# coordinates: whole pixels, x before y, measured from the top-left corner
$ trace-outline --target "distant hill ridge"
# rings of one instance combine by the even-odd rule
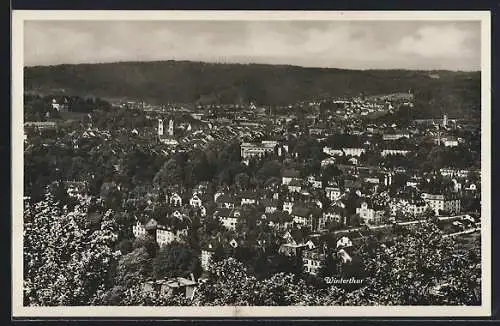
[[[101,63],[95,64],[68,64],[53,66],[34,66],[24,68],[26,90],[45,91],[64,89],[68,94],[91,95],[103,97],[143,99],[155,103],[246,103],[253,101],[259,104],[290,104],[298,101],[341,96],[374,95],[413,91],[415,98],[415,109],[419,117],[437,116],[445,112],[452,116],[477,116],[480,109],[480,72],[426,71],[404,70],[352,70],[329,68],[310,68],[282,65],[209,63],[171,60],[165,61]]]

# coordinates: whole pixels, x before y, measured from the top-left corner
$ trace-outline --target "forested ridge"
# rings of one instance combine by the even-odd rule
[[[25,67],[25,90],[42,92],[61,90],[68,94],[86,94],[94,96],[145,100],[152,103],[247,103],[251,101],[264,105],[279,105],[342,96],[377,95],[411,91],[415,97],[415,118],[427,118],[438,117],[445,112],[451,117],[478,117],[480,110],[481,90],[480,83],[480,72],[426,71],[400,70],[354,70],[315,68],[306,68],[294,66],[251,64],[225,64],[182,61],[156,61],[152,62],[129,62]]]

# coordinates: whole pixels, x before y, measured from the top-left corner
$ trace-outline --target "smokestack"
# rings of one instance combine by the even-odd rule
[[[190,273],[190,277],[193,282],[196,282],[195,278],[193,273]]]

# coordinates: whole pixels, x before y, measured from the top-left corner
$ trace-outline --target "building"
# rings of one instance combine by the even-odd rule
[[[321,189],[323,185],[322,181],[321,180],[317,180],[314,176],[309,176],[308,179],[309,184],[314,188],[319,189]]]
[[[360,207],[356,208],[356,213],[360,215],[360,217],[366,225],[367,224],[379,224],[382,222],[385,211],[380,207],[375,207],[375,205],[371,204],[366,201],[365,201],[361,203]]]
[[[400,155],[405,156],[410,152],[409,150],[393,149],[385,149],[381,151],[381,156],[384,157],[390,155]]]
[[[323,168],[328,166],[333,165],[337,162],[336,161],[334,157],[329,157],[321,161],[321,167],[323,167]]]
[[[342,194],[340,188],[337,186],[326,186],[325,189],[326,197],[330,199],[332,201],[338,200],[341,196]]]
[[[318,224],[318,230],[324,230],[328,228],[329,223],[334,222],[338,223],[342,225],[343,225],[345,221],[345,217],[346,213],[344,208],[337,206],[330,206],[324,211],[319,219]]]
[[[202,201],[198,195],[198,194],[194,193],[190,200],[190,206],[195,207],[196,207],[200,208],[202,205]]]
[[[27,127],[32,127],[40,130],[55,129],[57,128],[56,122],[50,121],[37,121],[35,122],[25,122],[24,125],[25,129]]]
[[[143,224],[138,221],[135,225],[132,226],[132,230],[134,235],[136,238],[144,236],[147,234],[146,230]]]
[[[366,150],[362,148],[343,148],[342,150],[344,154],[344,155],[349,156],[355,156],[359,157],[360,156],[364,153],[366,152]]]
[[[282,244],[279,249],[278,252],[283,255],[290,257],[291,256],[301,256],[303,251],[307,249],[308,247],[305,243],[297,244],[296,242],[292,242],[290,243]]]
[[[313,223],[313,219],[312,212],[309,208],[298,206],[294,206],[292,210],[291,214],[293,218],[293,222],[297,225],[303,227],[307,227],[312,228]]]
[[[344,154],[344,152],[340,149],[335,149],[328,147],[324,147],[323,150],[324,153],[330,156],[343,156]]]
[[[294,192],[301,192],[301,190],[305,188],[305,182],[301,179],[294,178],[289,184],[288,182],[288,191],[293,193]]]
[[[192,298],[197,284],[193,276],[191,280],[181,277],[177,277],[173,278],[156,281],[148,281],[144,283],[142,289],[144,293],[149,293],[153,292],[158,293],[162,296],[172,296],[181,294],[188,298]]]
[[[461,204],[460,200],[457,196],[444,194],[436,194],[422,193],[422,199],[427,203],[429,207],[435,211],[436,215],[439,215],[440,211],[444,211],[453,214],[458,214],[461,209]]]
[[[221,193],[219,193],[214,196],[215,200],[215,202],[219,208],[224,208],[233,209],[235,208],[235,204],[237,201],[235,198],[227,194]]]
[[[278,204],[277,200],[274,200],[264,199],[260,201],[265,210],[266,215],[267,214],[271,214],[277,211],[278,205]]]
[[[182,205],[182,198],[178,193],[174,193],[170,196],[169,201],[169,203],[172,207],[173,206],[177,207]]]
[[[226,229],[234,231],[235,230],[239,220],[241,217],[241,213],[239,210],[235,209],[231,210],[227,209],[219,209],[221,210],[217,210],[214,214],[214,217],[219,219],[222,223],[225,228],[226,226]]]
[[[212,255],[213,257],[215,250],[215,246],[210,243],[203,247],[202,246],[200,262],[201,260],[201,266],[203,270],[208,270],[210,267],[212,260]]]
[[[241,151],[241,158],[244,160],[257,156],[257,157],[261,157],[267,153],[273,153],[278,143],[274,141],[264,141],[260,143],[247,143],[249,142],[242,143],[240,147]]]
[[[443,141],[443,145],[446,147],[457,147],[459,144],[459,140],[457,138],[453,137],[447,137],[442,139]]]
[[[293,205],[294,207],[294,202],[292,201],[284,201],[283,204],[283,211],[285,211],[289,213],[290,214],[292,213]]]
[[[169,120],[169,124],[168,133],[166,136],[164,133],[164,124],[162,119],[158,119],[158,133],[157,138],[158,136],[158,141],[166,145],[173,146],[175,146],[179,144],[177,140],[174,137],[174,124],[173,120]]]
[[[317,248],[313,250],[305,250],[302,255],[304,268],[305,272],[311,275],[318,275],[319,271],[324,264],[326,258],[326,254],[324,253],[322,249]]]
[[[256,192],[248,192],[241,194],[241,206],[246,205],[256,204],[258,200],[258,196]]]
[[[407,133],[396,133],[392,134],[384,134],[383,136],[383,140],[386,141],[399,140],[397,139],[405,138],[409,139],[410,137],[411,136]]]
[[[169,121],[168,135],[169,137],[173,137],[174,135],[174,122],[171,118]]]
[[[294,179],[299,177],[300,175],[300,174],[297,170],[291,169],[290,169],[282,172],[282,183],[283,185],[287,185]]]
[[[161,247],[171,243],[175,241],[179,242],[182,241],[182,237],[186,235],[187,235],[187,229],[181,230],[175,232],[171,229],[161,225],[159,225],[156,230],[156,240],[157,244]]]
[[[427,203],[423,200],[419,198],[415,199],[396,198],[390,202],[389,207],[392,215],[397,215],[398,212],[407,215],[415,217],[422,216],[425,212],[428,207]]]
[[[442,176],[455,177],[463,178],[467,178],[471,172],[472,171],[466,170],[461,170],[450,168],[442,168],[441,170],[440,168],[440,173]]]

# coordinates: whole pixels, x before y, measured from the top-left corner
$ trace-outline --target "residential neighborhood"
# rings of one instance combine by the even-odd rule
[[[489,135],[489,101],[484,101],[491,87],[483,67],[488,61],[480,50],[490,19],[468,19],[469,12],[445,15],[417,12],[423,19],[401,19],[403,12],[384,12],[380,19],[350,19],[345,11],[326,18],[329,12],[305,12],[303,16],[289,16],[290,12],[262,12],[257,20],[252,12],[209,14],[194,11],[174,13],[175,19],[163,18],[163,13],[146,20],[101,15],[99,20],[87,19],[84,11],[77,20],[22,20],[24,64],[18,73],[23,79],[22,88],[14,87],[23,112],[15,112],[24,125],[12,129],[13,155],[24,153],[13,161],[13,171],[22,163],[23,174],[13,175],[12,185],[24,198],[13,198],[13,243],[22,255],[13,260],[15,305],[34,315],[32,308],[68,307],[93,315],[91,308],[103,313],[123,313],[122,307],[142,307],[137,312],[155,311],[165,318],[187,317],[194,311],[220,317],[254,317],[257,306],[263,317],[284,314],[288,317],[335,315],[350,307],[373,307],[379,317],[399,313],[401,307],[430,307],[418,311],[442,313],[451,306],[456,316],[487,311],[489,301],[485,290],[490,285],[488,257],[490,209],[489,144],[482,144]]]
[[[368,101],[343,99],[332,102],[343,109],[319,112],[322,102],[309,103],[307,124],[292,115],[288,120],[272,114],[273,108],[261,108],[253,104],[246,107],[197,107],[192,109],[173,107],[144,110],[137,108],[124,109],[114,103],[77,121],[56,119],[25,125],[25,156],[46,148],[73,151],[64,180],[51,182],[52,186],[63,189],[72,200],[96,196],[107,207],[123,212],[128,217],[121,231],[125,236],[120,247],[139,241],[151,241],[161,250],[175,244],[190,249],[198,267],[175,275],[180,281],[165,279],[147,281],[142,289],[149,293],[158,287],[158,293],[172,293],[174,288],[186,288],[186,297],[193,296],[190,288],[203,281],[214,264],[224,258],[243,256],[252,265],[252,257],[242,252],[266,256],[268,266],[290,264],[286,269],[299,270],[313,280],[339,272],[357,258],[357,251],[374,233],[390,237],[397,226],[409,227],[432,222],[447,235],[477,229],[480,222],[480,170],[474,159],[472,146],[477,130],[470,124],[444,117],[424,126],[408,121],[404,126],[371,120],[355,112],[374,111],[378,104]],[[76,159],[92,152],[112,156],[100,166],[110,172],[96,184],[96,175]],[[25,198],[32,199],[39,181],[28,168]],[[111,114],[121,116],[126,125],[119,129],[111,128],[105,117]],[[411,106],[411,95],[404,104],[393,103],[389,107]],[[461,141],[451,148],[445,141],[453,138]],[[61,98],[54,97],[50,102],[57,108]],[[285,264],[280,257],[291,257]],[[164,121],[168,121],[168,127],[164,131]],[[444,155],[453,159],[438,159]]]

